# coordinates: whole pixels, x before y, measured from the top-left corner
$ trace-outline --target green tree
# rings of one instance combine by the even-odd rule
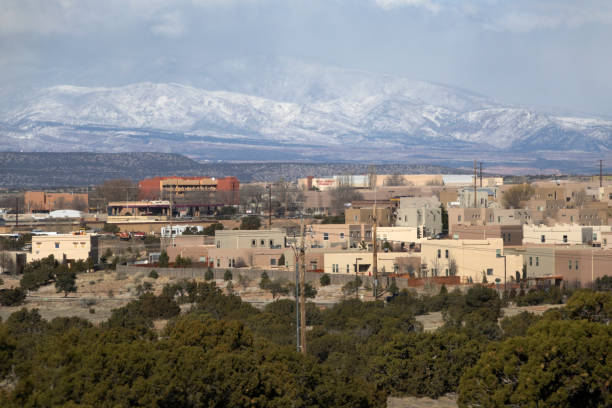
[[[283,254],[281,254],[280,258],[279,256],[278,265],[280,266],[284,266],[286,261],[285,259],[285,255]]]
[[[213,270],[209,267],[206,271],[204,277],[206,281],[209,281],[214,279],[214,274]]]
[[[331,284],[331,279],[329,275],[325,273],[321,276],[320,281],[321,286],[327,286]]]
[[[0,305],[5,306],[17,306],[23,303],[26,297],[26,293],[23,289],[19,288],[14,288],[10,289],[0,289]]]
[[[175,259],[175,263],[174,261],[175,266],[180,267],[187,267],[191,266],[192,262],[190,258],[184,257],[183,257],[179,254],[178,254]]]
[[[261,273],[260,281],[259,285],[260,289],[264,290],[268,290],[271,281],[267,273],[265,271]]]
[[[76,280],[76,273],[72,270],[67,267],[67,265],[63,264],[58,268],[56,277],[55,286],[58,293],[63,292],[65,297],[67,297],[68,293],[77,291]]]
[[[440,206],[442,221],[442,233],[447,234],[448,234],[449,229],[448,220],[448,212],[443,204],[440,205]]]
[[[242,230],[258,230],[261,226],[261,221],[259,217],[254,215],[253,215],[242,218],[241,223],[239,228]]]
[[[612,293],[597,292],[586,289],[575,291],[575,293],[568,300],[565,309],[571,319],[585,319],[596,322],[609,323],[612,318]]]
[[[226,270],[224,274],[224,281],[231,281],[233,278],[232,272],[230,270]]]
[[[151,270],[149,273],[149,278],[156,279],[160,278],[159,277],[159,275],[157,271],[155,270]]]
[[[167,252],[164,250],[162,250],[159,257],[158,261],[158,265],[161,267],[168,267],[169,265],[169,258]]]
[[[222,223],[217,223],[215,222],[208,226],[203,229],[203,235],[214,236],[216,231],[225,229]]]
[[[461,379],[459,390],[459,406],[464,407],[489,406],[540,406],[544,407],[609,406],[612,402],[609,384],[612,373],[612,367],[609,363],[608,358],[612,327],[605,325],[583,321],[545,320],[530,328],[526,337],[513,337],[500,343],[494,342],[473,367],[468,369]]]
[[[120,230],[119,226],[117,224],[113,224],[105,223],[102,229],[105,232],[115,234],[119,232]]]

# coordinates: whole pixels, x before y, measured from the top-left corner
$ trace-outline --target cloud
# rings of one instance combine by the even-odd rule
[[[445,0],[372,0],[380,7],[386,10],[394,10],[409,7],[426,9],[435,14],[442,12],[447,16],[476,23],[481,29],[493,31],[502,31],[522,33],[538,30],[545,30],[561,28],[574,29],[590,24],[601,24],[608,25],[612,24],[612,0],[515,0],[511,1],[493,0],[463,0],[457,1]]]
[[[151,31],[156,34],[163,36],[174,38],[180,37],[185,31],[185,27],[181,13],[178,11],[172,11],[163,14],[156,18],[158,21],[151,26]]]
[[[591,24],[599,24],[608,25],[612,24],[612,3],[608,0],[585,0],[578,2],[559,0],[554,1],[526,2],[519,2],[505,6],[500,12],[491,11],[483,23],[484,28],[495,31],[507,31],[521,33],[537,30],[564,28],[572,29]]]
[[[412,7],[423,8],[435,13],[441,10],[441,6],[437,3],[436,3],[431,0],[375,0],[376,4],[383,8],[387,10],[395,8],[404,7]]]

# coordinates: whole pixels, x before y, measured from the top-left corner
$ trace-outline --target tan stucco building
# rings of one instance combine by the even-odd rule
[[[481,283],[485,277],[488,283],[504,283],[504,272],[509,283],[511,276],[515,276],[515,272],[522,271],[523,263],[523,256],[505,254],[502,238],[493,238],[477,240],[457,240],[453,239],[437,240],[429,240],[421,242],[421,261],[426,270],[427,276],[453,276],[452,260],[454,262],[456,271],[453,275],[461,277],[462,282]]]
[[[28,262],[41,259],[53,255],[55,259],[61,262],[69,260],[86,260],[90,257],[95,263],[98,259],[98,239],[97,235],[78,233],[72,234],[63,234],[43,236],[32,236],[32,249],[28,258]]]
[[[215,232],[215,247],[221,249],[245,249],[252,248],[281,249],[285,248],[286,240],[286,236],[285,231],[278,229],[270,229],[268,230],[219,230]]]

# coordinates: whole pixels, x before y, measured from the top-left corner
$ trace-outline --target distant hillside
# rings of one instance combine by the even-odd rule
[[[28,153],[0,152],[0,188],[23,189],[58,187],[75,187],[97,185],[108,179],[123,178],[138,180],[149,177],[175,175],[179,176],[204,175],[219,177],[228,176],[237,176],[242,182],[257,181],[276,181],[282,177],[289,181],[309,175],[318,176],[330,176],[336,174],[366,174],[368,164],[341,163],[337,164],[327,163],[200,163],[178,154],[156,153]],[[463,173],[459,170],[438,166],[399,164],[376,165],[378,174],[407,173]]]

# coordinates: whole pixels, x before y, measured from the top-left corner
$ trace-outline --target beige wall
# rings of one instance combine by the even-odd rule
[[[53,255],[55,259],[61,262],[63,259],[72,260],[86,260],[91,256],[97,262],[97,236],[93,236],[88,234],[61,234],[63,235],[35,236],[32,237],[32,251],[29,255],[28,262],[41,259]]]
[[[208,258],[215,268],[247,267],[264,268],[273,268],[278,267],[278,261],[283,254],[286,262],[288,257],[286,249],[247,248],[235,249],[228,249],[210,248],[208,251]],[[270,263],[271,258],[275,260],[274,264]]]
[[[328,252],[324,254],[324,272],[332,274],[355,274],[355,266],[358,261],[360,275],[368,276],[372,276],[372,263],[373,255],[371,252],[349,251],[343,252]],[[385,272],[390,273],[394,272],[397,257],[406,255],[406,253],[398,252],[390,252],[386,253],[378,253],[378,263],[377,267],[379,273]],[[362,259],[357,261],[357,257]]]
[[[592,248],[573,249],[569,248],[555,251],[555,275],[563,275],[563,280],[570,284],[578,284],[583,287],[587,287],[596,279],[605,275],[612,276],[612,251]]]
[[[498,238],[502,238],[503,242],[505,246],[517,246],[522,245],[523,237],[523,225],[477,225],[473,226],[459,225],[453,225],[453,237],[457,237],[459,239],[477,239]]]
[[[378,227],[377,230],[377,238],[382,241],[405,242],[411,243],[413,242],[417,242],[417,227]]]
[[[508,282],[511,276],[515,275],[515,271],[522,271],[523,257],[519,255],[506,255],[506,266],[504,270],[504,257],[497,257],[497,253],[504,256],[503,240],[499,238],[481,240],[429,240],[421,242],[421,259],[423,264],[427,264],[428,275],[447,276],[450,259],[454,259],[457,266],[457,271],[456,275],[461,277],[462,281],[466,282],[471,279],[475,283],[482,282],[484,272],[488,283],[495,283],[498,278],[502,284],[504,280],[504,271],[506,270]]]
[[[566,224],[559,224],[554,226],[532,225],[525,225],[523,229],[523,244],[564,244],[569,245],[584,244],[592,241],[593,229],[590,227]],[[544,235],[544,241],[541,240]]]
[[[215,244],[217,248],[226,249],[269,248],[285,248],[285,231],[278,229],[272,229],[270,230],[220,230],[215,232]]]
[[[345,211],[345,222],[349,224],[362,224],[373,225],[372,217],[373,213],[373,208],[350,208]],[[391,226],[393,221],[392,212],[391,208],[376,208],[377,226]]]

